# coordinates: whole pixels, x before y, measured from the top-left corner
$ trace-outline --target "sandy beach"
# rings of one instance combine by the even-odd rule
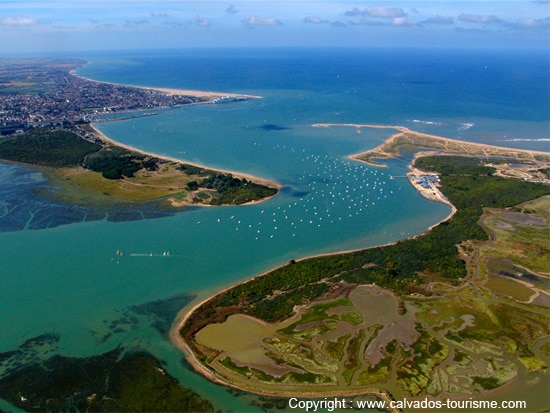
[[[413,170],[407,174],[408,179],[411,184],[417,191],[421,196],[431,201],[443,203],[450,206],[452,209],[455,206],[441,193],[437,187],[426,188],[416,182],[411,176],[418,175],[422,175],[423,172],[415,168],[410,168]]]
[[[258,99],[262,97],[260,96],[230,93],[226,92],[206,91],[185,89],[169,88],[152,87],[137,85],[122,84],[111,82],[98,81],[76,74],[76,70],[71,70],[69,73],[74,76],[87,81],[97,83],[128,87],[165,93],[169,95],[175,95],[188,96],[200,98],[208,98],[210,102],[217,98],[224,97],[233,97],[243,99]]]
[[[89,82],[127,87],[150,91],[155,91],[164,94],[198,98],[200,100],[187,105],[209,104],[216,103],[216,99],[223,98],[232,98],[228,101],[258,99],[262,97],[258,96],[222,92],[166,88],[161,88],[133,85],[124,85],[116,83],[99,81],[87,78],[76,74],[74,69],[69,73],[74,76]],[[279,183],[240,172],[228,170],[214,169],[208,166],[171,157],[144,151],[139,149],[113,140],[101,132],[96,125],[102,121],[97,121],[89,124],[92,130],[95,135],[104,142],[147,156],[154,157],[167,161],[194,166],[198,168],[209,170],[225,174],[230,174],[239,179],[244,179],[257,184],[277,189],[276,195],[282,187]],[[199,205],[193,199],[193,193],[189,192],[188,197],[183,200],[177,200],[173,198],[168,199],[172,206],[176,208]],[[262,199],[244,203],[239,205],[245,205],[259,203],[271,198],[270,196]],[[204,204],[199,204],[203,206],[209,206]]]
[[[423,156],[440,155],[452,155],[474,157],[484,160],[486,165],[495,168],[495,174],[503,177],[519,179],[532,182],[545,183],[550,183],[550,179],[538,171],[550,168],[550,153],[546,152],[512,148],[462,141],[441,136],[421,133],[402,126],[390,125],[362,124],[314,124],[313,127],[353,127],[360,134],[362,128],[391,129],[399,131],[393,134],[381,144],[375,148],[362,153],[351,155],[348,158],[379,167],[385,167],[386,165],[375,160],[390,159],[400,154],[400,146],[407,146],[416,149],[413,159]],[[434,201],[448,203],[435,187],[435,191],[428,191],[409,180],[422,196]],[[408,167],[412,172],[414,159]],[[510,162],[501,162],[507,158]],[[498,160],[491,163],[491,159]]]
[[[203,98],[208,98],[207,104],[221,97],[233,97],[241,99],[258,99],[262,97],[258,96],[241,94],[235,94],[223,92],[192,90],[168,88],[159,88],[131,85],[121,85],[116,83],[106,82],[102,82],[80,76],[72,70],[71,75],[81,78],[87,81],[99,83],[111,84],[119,86],[125,86],[148,90],[152,90],[172,95],[176,95],[189,96]],[[96,135],[104,141],[131,151],[173,162],[184,163],[205,169],[212,169],[202,164],[193,163],[180,159],[143,151],[134,147],[120,143],[111,139],[100,131],[95,126],[99,122],[95,122],[90,124]],[[234,171],[215,169],[222,173],[228,173],[240,179],[244,178],[262,185],[274,187],[280,189],[281,185],[276,182],[246,174]],[[253,201],[257,203],[262,201]]]
[[[241,99],[257,99],[261,98],[260,96],[240,94],[229,93],[225,92],[205,91],[195,90],[177,89],[167,88],[155,88],[139,86],[131,86],[137,88],[149,90],[153,90],[171,95],[179,95],[196,97],[214,99],[222,97],[233,97]]]
[[[353,158],[356,159],[365,154],[371,152],[375,152],[386,146],[390,145],[398,138],[406,133],[414,134],[422,137],[434,139],[446,143],[449,147],[458,145],[466,150],[466,154],[470,152],[467,148],[475,148],[475,153],[479,156],[490,156],[493,151],[502,152],[504,151],[511,155],[514,154],[529,154],[535,157],[542,157],[550,161],[550,153],[541,151],[511,148],[471,142],[462,141],[437,135],[433,135],[415,131],[403,126],[395,125],[359,124],[320,123],[311,125],[314,127],[321,127],[325,128],[332,127],[354,127],[359,134],[362,128],[387,129],[393,129],[400,132],[393,134],[379,146],[363,153],[352,155]]]

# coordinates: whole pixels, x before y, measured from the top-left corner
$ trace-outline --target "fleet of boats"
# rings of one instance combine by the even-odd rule
[[[171,256],[170,252],[169,251],[165,251],[161,254],[149,253],[129,253],[128,256],[139,257],[166,257]],[[122,251],[118,249],[116,251],[116,255],[118,256],[122,256],[124,255]]]

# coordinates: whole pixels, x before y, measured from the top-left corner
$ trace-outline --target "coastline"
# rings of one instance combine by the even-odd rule
[[[232,289],[237,286],[251,281],[264,276],[288,264],[285,263],[269,269],[260,274],[254,276],[245,280],[236,282],[200,300],[196,303],[191,305],[188,310],[185,308],[180,311],[173,323],[169,333],[169,337],[172,342],[185,356],[186,360],[193,369],[193,370],[214,383],[227,387],[263,396],[276,397],[298,397],[304,398],[309,397],[316,398],[320,397],[319,392],[297,391],[278,391],[274,392],[266,391],[261,391],[234,383],[221,378],[204,364],[199,361],[191,348],[185,341],[180,333],[185,324],[202,305],[227,291]],[[399,240],[389,243],[377,245],[372,247],[355,249],[336,252],[317,254],[300,258],[296,262],[324,256],[333,256],[356,252],[368,249],[391,246],[402,240],[415,238],[424,235],[438,225],[451,219],[457,210],[453,205],[452,210],[448,216],[442,220],[432,225],[427,229],[421,233]],[[378,390],[369,389],[361,391],[354,390],[344,391],[339,390],[329,391],[324,391],[322,397],[352,397],[373,396],[385,401],[388,407],[392,399],[391,394]],[[398,413],[401,411],[397,408],[391,409],[387,410],[393,413]]]
[[[357,160],[364,161],[361,157],[367,154],[378,153],[383,150],[386,146],[392,145],[394,141],[408,133],[424,138],[437,140],[445,143],[449,145],[457,145],[462,146],[467,153],[463,154],[464,156],[468,155],[467,147],[476,148],[475,152],[481,154],[480,156],[491,156],[488,152],[493,151],[507,152],[511,154],[530,154],[533,158],[537,156],[547,157],[550,161],[550,155],[548,152],[525,149],[520,149],[502,146],[498,146],[474,142],[464,141],[437,135],[428,134],[416,131],[403,126],[395,125],[363,124],[320,123],[318,124],[313,124],[312,127],[328,128],[331,127],[354,127],[359,135],[362,128],[387,129],[393,129],[399,132],[393,134],[376,147],[367,151],[351,155],[348,158]],[[425,153],[431,153],[437,149],[425,148]],[[376,166],[382,166],[377,163]]]
[[[221,97],[233,97],[243,99],[261,99],[261,96],[241,94],[237,94],[225,92],[206,91],[194,90],[179,89],[167,88],[162,88],[139,86],[132,86],[133,87],[148,90],[158,91],[170,95],[180,95],[196,97],[213,99]]]
[[[448,145],[458,145],[462,147],[466,153],[461,154],[468,157],[469,152],[466,148],[470,147],[476,149],[477,156],[490,156],[490,151],[506,152],[510,154],[528,154],[534,159],[538,156],[547,157],[550,161],[550,154],[547,152],[524,149],[520,149],[459,140],[442,136],[428,134],[416,131],[403,126],[380,125],[370,124],[315,124],[314,127],[321,127],[342,126],[355,127],[360,134],[360,128],[393,129],[399,131],[392,135],[381,144],[375,148],[361,153],[349,156],[353,159],[363,160],[360,157],[370,153],[376,153],[382,150],[384,146],[388,146],[394,143],[394,141],[408,133],[424,138],[437,140],[445,143]],[[436,152],[441,150],[426,148],[422,156]],[[450,148],[444,147],[443,151],[449,150],[450,152],[454,152]]]
[[[267,186],[277,188],[277,193],[283,186],[278,182],[239,172],[233,171],[226,169],[211,168],[211,167],[197,163],[187,161],[169,156],[156,154],[156,153],[145,151],[123,143],[114,140],[110,138],[98,129],[95,125],[102,122],[94,122],[89,124],[98,138],[99,138],[103,141],[140,154],[150,156],[172,162],[195,166],[199,168],[208,169],[223,173],[231,174],[235,177],[240,179],[245,178],[256,183]],[[273,197],[269,197],[258,201],[252,201],[243,205],[247,205],[253,203],[262,202]]]
[[[110,138],[98,129],[95,125],[103,121],[96,121],[89,124],[95,135],[104,142],[144,155],[158,158],[164,160],[181,164],[185,164],[226,174],[230,174],[239,179],[244,179],[265,186],[275,188],[277,191],[274,195],[258,200],[247,202],[239,205],[249,205],[259,203],[267,200],[278,194],[283,186],[278,182],[235,171],[208,167],[202,164],[187,161],[180,159],[148,152],[116,141]],[[133,85],[129,85],[110,82],[99,81],[76,74],[77,68],[69,71],[71,76],[77,77],[86,81],[103,84],[107,84],[160,92],[170,95],[177,95],[194,97],[205,100],[185,105],[186,106],[215,103],[216,99],[229,97],[243,100],[260,99],[260,96],[209,91],[191,90],[168,88],[161,88]],[[191,201],[177,201],[172,198],[168,199],[172,207],[199,206]],[[86,61],[87,66],[91,61]],[[198,205],[201,206],[211,206],[209,205]]]
[[[119,83],[94,80],[78,74],[76,72],[79,68],[68,71],[71,75],[86,81],[97,83],[134,88],[151,91],[155,91],[168,94],[169,95],[177,95],[194,97],[199,98],[207,98],[208,100],[204,102],[199,102],[194,104],[205,103],[213,103],[212,101],[217,98],[224,97],[234,97],[244,99],[259,99],[262,97],[260,96],[230,93],[226,92],[206,91],[185,89],[169,88],[153,87],[138,85],[123,84]],[[88,60],[84,66],[91,64]]]
[[[131,179],[123,180],[118,184],[99,178],[84,176],[83,169],[73,165],[65,165],[61,168],[55,163],[45,164],[38,158],[37,164],[34,158],[19,157],[27,160],[27,165],[32,166],[46,165],[52,172],[49,179],[59,178],[64,179],[70,175],[69,181],[78,187],[100,194],[112,195],[115,201],[148,201],[164,198],[162,208],[177,210],[190,206],[209,206],[246,205],[259,203],[278,195],[283,185],[276,181],[233,170],[221,169],[193,162],[149,152],[115,141],[99,130],[98,123],[116,121],[121,119],[94,120],[82,118],[69,128],[65,125],[59,129],[68,129],[84,140],[102,142],[104,146],[117,147],[145,157],[156,158],[165,163],[170,163],[162,173],[147,175],[138,183]],[[64,78],[69,84],[84,85],[93,89],[99,85],[109,85],[104,89],[109,93],[113,93],[113,87],[119,87],[139,97],[146,96],[145,100],[139,100],[135,106],[122,105],[118,113],[129,118],[155,115],[156,113],[147,113],[146,104],[150,99],[158,101],[160,105],[155,109],[181,108],[185,106],[242,101],[261,98],[257,96],[221,92],[133,86],[90,79],[77,75],[75,71],[90,62],[68,62],[61,70]],[[239,180],[251,182],[248,189],[246,182],[239,183],[241,188],[234,197],[226,196],[221,200],[219,191],[200,188],[192,190],[185,186],[193,177],[189,178],[176,168],[183,165],[202,170],[211,175],[230,175]],[[217,201],[221,205],[209,205],[213,201]],[[145,94],[139,90],[156,91]],[[174,99],[166,97],[170,95],[179,95]],[[86,160],[90,153],[82,154]],[[98,113],[107,113],[98,108]],[[17,158],[11,160],[17,162]]]
[[[243,281],[235,283],[203,299],[186,309],[182,309],[175,321],[170,332],[171,341],[185,354],[187,360],[195,371],[212,381],[225,386],[263,395],[287,397],[310,397],[319,396],[304,388],[294,392],[260,390],[254,388],[250,389],[245,385],[229,381],[219,376],[206,365],[200,362],[191,348],[185,341],[180,332],[187,322],[202,305],[236,286],[246,283],[270,273],[278,268],[288,264],[284,263]],[[433,230],[433,228],[451,219],[458,210],[436,187],[428,190],[429,194],[408,178],[411,185],[417,189],[419,194],[429,200],[446,204],[451,208],[449,215],[445,218],[435,223],[421,233],[413,235],[403,239],[413,239],[421,236]],[[390,136],[378,147],[362,154],[373,152],[378,153],[386,145],[390,144],[405,133],[417,133],[406,128],[395,126],[372,125],[340,124],[336,126],[349,126],[357,128],[359,134],[362,127],[373,127],[383,129],[395,129],[399,132]],[[371,395],[387,400],[392,399],[390,394],[374,390],[360,392],[356,391],[336,391],[323,393],[323,396],[358,396]],[[317,257],[338,255],[374,248],[394,245],[402,239],[394,242],[367,248],[360,248],[352,250],[320,254],[304,257],[295,261],[301,261]],[[437,138],[453,144],[459,144],[464,143],[465,156],[475,156],[469,152],[469,143],[441,137],[430,136],[430,138]],[[541,163],[550,158],[550,154],[543,152],[517,150],[513,148],[513,152],[530,153],[535,161],[535,156],[544,155],[544,161],[537,161]],[[415,155],[414,159],[421,156],[430,155],[434,153],[445,154],[444,150],[426,148]],[[424,173],[413,167],[414,160],[409,164],[410,174]],[[491,149],[498,148],[490,145],[474,144],[476,148]],[[360,159],[359,155],[350,155],[350,159],[369,163],[364,159]],[[328,124],[318,124],[313,127],[328,127]],[[486,155],[486,150],[481,152]]]
[[[177,89],[173,88],[161,88],[133,85],[129,85],[110,82],[99,81],[81,76],[75,73],[76,69],[70,71],[71,75],[91,82],[121,86],[125,86],[140,89],[156,91],[170,95],[179,95],[196,97],[201,98],[206,98],[209,100],[202,102],[192,103],[186,106],[209,103],[213,103],[216,98],[225,97],[232,97],[246,99],[260,99],[261,96],[248,95],[242,94],[235,94],[223,92]],[[213,169],[213,168],[197,163],[188,162],[184,160],[141,150],[137,148],[116,141],[110,138],[98,129],[95,125],[103,121],[96,121],[89,124],[97,136],[103,141],[123,148],[131,151],[169,161],[186,164],[206,169]],[[252,175],[234,171],[215,168],[215,171],[231,174],[239,179],[244,178],[266,186],[272,186],[280,190],[282,186],[280,183],[263,178],[256,177]],[[263,201],[253,201],[250,203],[262,202]]]
[[[174,321],[169,336],[174,345],[184,353],[187,360],[194,370],[213,382],[219,384],[240,390],[251,392],[255,392],[245,387],[241,387],[235,384],[218,377],[215,372],[211,370],[197,359],[195,354],[188,344],[185,342],[180,333],[185,324],[202,305],[216,297],[235,287],[266,275],[288,264],[283,263],[245,280],[236,282],[202,299],[195,304],[191,304],[190,308],[186,309],[182,309]],[[418,191],[420,195],[431,201],[443,203],[450,206],[451,210],[448,216],[441,220],[433,224],[424,231],[396,241],[365,248],[360,248],[335,252],[315,254],[297,259],[296,262],[326,256],[332,256],[356,252],[372,248],[377,248],[391,246],[406,239],[413,239],[421,236],[432,230],[435,227],[451,219],[457,211],[456,207],[444,197],[440,199],[434,199],[427,197]],[[386,393],[374,390],[361,392],[351,391],[347,393],[340,391],[328,392],[323,396],[375,396],[387,401],[391,400],[391,397]],[[266,392],[260,394],[270,396],[286,396],[290,397],[297,396],[296,392],[286,394],[283,392],[272,393]],[[371,125],[370,127],[374,127],[382,129],[395,129],[400,127]],[[317,396],[319,394],[311,394],[307,392],[301,392],[297,395],[302,397]],[[356,154],[348,157],[357,161],[366,162],[363,160],[355,158]],[[357,126],[352,124],[338,125],[339,126]],[[395,134],[384,141],[386,142],[393,138]],[[410,131],[406,128],[402,128],[408,131]],[[410,166],[412,170],[412,162]]]

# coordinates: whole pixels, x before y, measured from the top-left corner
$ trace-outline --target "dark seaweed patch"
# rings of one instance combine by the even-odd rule
[[[135,306],[130,309],[137,314],[152,317],[152,324],[161,334],[166,335],[168,334],[172,323],[179,311],[189,303],[195,296],[188,294],[179,294],[163,300],[157,300],[147,303]]]
[[[264,130],[267,131],[279,131],[291,129],[292,128],[282,126],[275,124],[266,124],[259,126],[259,128]]]
[[[116,334],[125,333],[138,327],[138,324],[150,325],[158,331],[162,336],[168,336],[173,321],[181,309],[194,299],[194,295],[184,293],[173,296],[166,299],[157,300],[127,308],[119,312],[120,316],[111,320],[103,320],[103,324],[107,331],[103,328],[96,330],[90,330],[90,332],[97,341],[103,343]]]
[[[31,349],[42,346],[47,345],[51,345],[59,342],[60,338],[59,333],[46,333],[27,340],[20,346],[20,349]]]

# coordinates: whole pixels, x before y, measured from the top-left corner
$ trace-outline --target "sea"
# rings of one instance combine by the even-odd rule
[[[308,256],[382,245],[417,234],[450,215],[450,207],[421,198],[404,177],[411,158],[405,155],[387,162],[384,168],[353,161],[347,156],[375,148],[396,130],[343,127],[318,128],[311,126],[318,123],[398,125],[417,131],[473,142],[540,151],[550,151],[550,59],[547,51],[371,48],[262,49],[234,48],[81,53],[77,56],[90,62],[77,73],[86,78],[129,85],[213,91],[253,95],[261,98],[239,102],[199,105],[155,111],[155,115],[98,123],[97,128],[113,140],[153,153],[225,170],[236,171],[279,182],[281,193],[267,201],[247,206],[193,207],[180,212],[155,214],[148,205],[130,211],[100,210],[84,205],[64,204],[47,195],[59,190],[38,169],[0,162],[0,326],[0,355],[23,348],[37,337],[56,337],[46,347],[36,347],[30,358],[39,361],[52,356],[87,357],[118,348],[128,351],[146,350],[162,361],[167,372],[208,400],[220,411],[261,412],[252,395],[231,392],[194,372],[167,335],[179,311],[225,287],[247,279],[282,264]],[[0,400],[0,411],[18,411],[6,401]],[[10,366],[0,365],[1,376]]]

